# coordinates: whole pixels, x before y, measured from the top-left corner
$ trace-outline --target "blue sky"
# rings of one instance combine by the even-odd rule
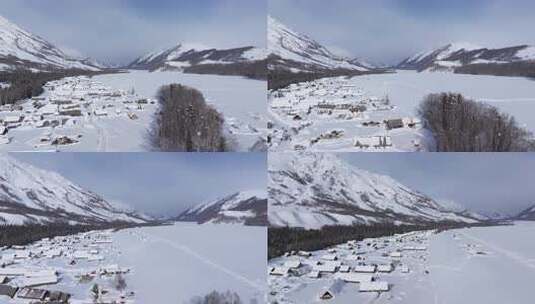
[[[233,47],[250,45],[265,46],[267,0],[150,0],[10,0],[2,0],[0,7],[0,14],[25,29],[39,35],[53,43],[76,54],[88,56],[104,61],[127,62],[144,53],[158,49],[175,45],[180,42],[189,42],[215,47]]]
[[[77,184],[102,195],[107,199],[128,205],[137,210],[156,215],[177,215],[187,207],[233,193],[240,190],[267,189],[266,157],[265,153],[12,153],[11,156],[40,168],[55,171]]]
[[[356,1],[336,0],[327,1],[317,0],[269,0],[269,13],[297,31],[305,33],[342,55],[367,59],[371,61],[392,64],[418,52],[442,46],[452,42],[469,42],[486,47],[500,47],[523,44],[535,44],[535,36],[532,31],[535,26],[533,15],[535,8],[535,1],[527,0],[454,0],[447,1],[435,0],[360,0]]]
[[[496,211],[516,214],[517,212],[535,204],[535,188],[533,184],[535,177],[535,153],[341,153],[340,156],[359,168],[378,173],[388,175],[413,189],[418,190],[440,200],[455,201],[475,211]]]

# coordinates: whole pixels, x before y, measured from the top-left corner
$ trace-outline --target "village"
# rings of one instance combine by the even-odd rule
[[[35,150],[39,151],[76,150],[77,145],[81,149],[88,145],[100,145],[103,149],[106,141],[110,140],[105,134],[111,130],[110,125],[115,125],[118,121],[127,123],[132,128],[140,124],[137,120],[146,120],[151,117],[156,108],[155,101],[138,95],[133,88],[128,91],[111,88],[89,77],[82,76],[65,78],[45,84],[43,94],[12,105],[6,105],[0,106],[0,149],[9,150]]]
[[[46,238],[26,246],[12,246],[8,248],[0,248],[0,303],[133,303],[135,299],[135,292],[128,289],[127,280],[132,270],[128,267],[118,264],[114,257],[120,254],[120,250],[114,246],[111,236],[112,231],[94,231],[68,236],[60,236],[52,238]]]
[[[493,252],[484,245],[461,232],[451,231],[439,233],[435,230],[411,232],[392,236],[357,241],[353,240],[318,251],[309,252],[305,251],[287,252],[281,257],[270,260],[268,264],[269,283],[269,303],[390,303],[411,303],[435,297],[437,290],[442,290],[442,286],[436,286],[431,273],[454,270],[475,258],[482,258],[493,256]],[[464,262],[450,266],[437,264],[430,252],[430,240],[438,235],[448,243],[454,244],[463,257]],[[460,261],[457,255],[455,260]],[[463,271],[461,268],[455,271]]]
[[[378,97],[368,93],[350,79],[343,77],[335,77],[294,84],[282,89],[274,90],[269,93],[269,110],[274,118],[268,125],[270,132],[268,139],[271,150],[276,151],[290,150],[335,151],[370,151],[374,152],[407,150],[419,151],[425,148],[420,139],[421,135],[422,125],[419,118],[402,114],[395,105],[391,104],[389,95]]]

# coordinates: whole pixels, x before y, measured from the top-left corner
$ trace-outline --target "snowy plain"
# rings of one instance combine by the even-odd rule
[[[263,227],[253,227],[240,225],[210,224],[200,225],[180,222],[172,226],[137,228],[121,231],[114,235],[114,241],[121,250],[121,262],[134,268],[128,287],[137,291],[137,303],[187,303],[192,297],[205,295],[215,290],[222,292],[228,290],[236,292],[246,304],[254,298],[260,303],[264,300],[266,289],[266,274],[267,230]]]
[[[347,244],[342,244],[311,253],[310,257],[289,256],[271,259],[268,267],[281,267],[288,261],[300,259],[303,276],[281,275],[270,275],[269,284],[271,298],[269,303],[363,303],[446,304],[450,303],[495,304],[505,303],[526,304],[532,303],[532,284],[535,280],[535,243],[531,241],[535,232],[535,222],[516,222],[515,225],[458,229],[440,233],[424,232],[374,239],[367,239],[350,248]],[[390,272],[374,272],[375,281],[389,282],[389,290],[385,292],[359,292],[359,283],[339,282],[345,275],[339,269],[334,273],[322,273],[319,278],[309,278],[307,274],[307,266],[310,271],[317,260],[325,264],[336,263],[351,266],[350,273],[358,263],[384,265],[392,262],[394,269]],[[332,291],[334,298],[327,300],[320,300],[319,295],[328,290]],[[398,249],[401,253],[401,258],[393,258],[388,255]],[[339,259],[335,262],[324,261],[328,256],[335,254]]]
[[[535,109],[535,81],[527,78],[454,74],[449,72],[420,72],[399,70],[394,73],[359,76],[348,79],[341,77],[322,79],[289,87],[290,92],[281,98],[272,92],[269,97],[270,115],[274,124],[272,151],[285,151],[299,149],[318,151],[426,151],[433,142],[428,132],[421,128],[417,114],[417,109],[424,96],[431,93],[456,92],[479,101],[487,103],[514,117],[522,127],[535,133],[535,120],[532,114]],[[306,110],[323,102],[334,104],[344,102],[342,94],[348,96],[347,100],[360,101],[365,100],[364,104],[368,110],[352,116],[345,111],[342,118],[336,117],[339,111],[330,116],[322,115],[307,115]],[[355,140],[359,138],[361,142],[377,136],[389,137],[393,145],[376,149],[355,147]],[[415,128],[386,129],[382,121],[397,118],[417,122]],[[334,130],[344,132],[342,137],[320,141],[311,145],[311,141]],[[388,95],[390,110],[386,107],[378,108],[370,105],[381,101]],[[362,124],[370,121],[381,122],[376,126],[363,126]],[[325,95],[326,92],[342,92],[337,96]],[[301,116],[299,120],[292,119],[296,113]],[[321,89],[311,90],[311,85]]]

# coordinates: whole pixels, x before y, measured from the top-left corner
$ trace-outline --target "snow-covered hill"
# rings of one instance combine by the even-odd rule
[[[200,223],[238,223],[250,225],[267,225],[267,201],[266,192],[262,190],[256,190],[254,191],[246,191],[238,192],[222,198],[207,203],[192,207],[181,214],[177,219],[180,221],[194,221]]]
[[[468,43],[451,43],[438,49],[422,52],[406,59],[399,64],[397,68],[404,69],[413,69],[421,71],[426,70],[432,71],[443,70],[450,71],[455,68],[471,64],[506,63],[526,61],[535,61],[535,47],[531,46],[525,45],[496,49],[490,49]]]
[[[311,228],[319,228],[326,225],[370,224],[386,222],[397,223],[419,223],[445,221],[466,222],[477,222],[478,220],[468,213],[450,210],[426,195],[405,186],[390,177],[376,174],[356,168],[332,154],[324,153],[304,153],[288,154],[281,153],[270,155],[269,168],[268,195],[269,223],[273,226],[287,226]]]
[[[181,70],[185,68],[197,65],[210,64],[220,64],[243,63],[259,61],[266,59],[266,50],[250,46],[246,47],[219,50],[214,48],[209,48],[201,45],[187,44],[179,44],[174,47],[149,53],[137,59],[128,65],[128,68],[136,69],[161,70]]]
[[[31,223],[67,222],[74,223],[92,223],[120,221],[142,223],[150,219],[114,205],[98,195],[71,182],[57,173],[43,170],[19,161],[9,156],[3,155],[0,159],[0,224],[8,224],[19,225]]]
[[[54,69],[70,69],[99,70],[100,66],[94,62],[88,59],[82,60],[70,57],[61,50],[42,38],[22,29],[0,15],[0,71],[4,70],[21,69],[49,70]]]
[[[524,210],[518,214],[515,218],[517,220],[531,220],[535,221],[535,205],[532,206]]]
[[[303,71],[313,72],[317,71],[334,70],[346,70],[367,71],[371,68],[369,64],[363,63],[356,59],[350,60],[336,55],[310,37],[292,30],[271,16],[268,16],[268,37],[269,69],[276,70],[276,69],[289,70],[294,72]]]

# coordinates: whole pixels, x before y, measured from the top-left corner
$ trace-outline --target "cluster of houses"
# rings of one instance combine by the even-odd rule
[[[378,97],[368,94],[349,79],[338,78],[326,78],[313,81],[295,84],[269,93],[269,102],[272,113],[276,115],[278,123],[276,128],[272,127],[268,139],[271,148],[288,146],[287,149],[304,150],[324,141],[328,149],[366,150],[383,149],[393,147],[391,136],[407,136],[402,132],[389,132],[398,129],[420,129],[421,123],[420,119],[413,117],[397,117],[388,96]],[[403,140],[395,143],[414,150],[421,149],[419,139],[411,141]],[[343,128],[345,132],[335,133],[328,131],[334,127]],[[312,149],[321,149],[320,146]]]
[[[8,302],[19,303],[67,303],[75,296],[62,290],[72,290],[72,284],[85,286],[85,290],[81,291],[84,297],[88,295],[90,290],[94,285],[103,281],[108,281],[131,272],[129,268],[121,267],[116,264],[107,264],[105,252],[111,250],[112,243],[110,231],[102,232],[88,232],[75,235],[46,238],[26,246],[13,246],[6,248],[0,248],[0,303]],[[133,296],[133,292],[119,291],[100,283],[99,298],[107,301],[97,303],[124,303]]]
[[[145,107],[155,103],[155,101],[141,97],[132,92],[112,89],[88,77],[82,76],[80,77],[72,77],[50,82],[44,85],[45,93],[20,102],[13,105],[5,105],[0,107],[0,143],[9,143],[9,131],[13,129],[31,128],[66,128],[80,125],[87,121],[102,118],[112,118],[123,116],[132,120],[138,119],[136,112],[144,111]],[[53,139],[45,136],[40,139],[40,144],[52,144]]]
[[[353,240],[327,249],[313,252],[301,251],[288,252],[282,257],[270,261],[268,271],[270,278],[270,295],[276,298],[275,302],[286,303],[293,303],[284,296],[295,288],[301,290],[308,284],[318,285],[317,283],[322,282],[324,287],[316,291],[314,297],[318,300],[331,300],[343,291],[350,292],[354,289],[357,293],[375,293],[379,295],[391,292],[394,285],[390,279],[409,275],[416,270],[411,268],[411,260],[425,261],[427,248],[426,244],[427,240],[426,236],[419,233],[408,233],[391,237],[358,241]]]

